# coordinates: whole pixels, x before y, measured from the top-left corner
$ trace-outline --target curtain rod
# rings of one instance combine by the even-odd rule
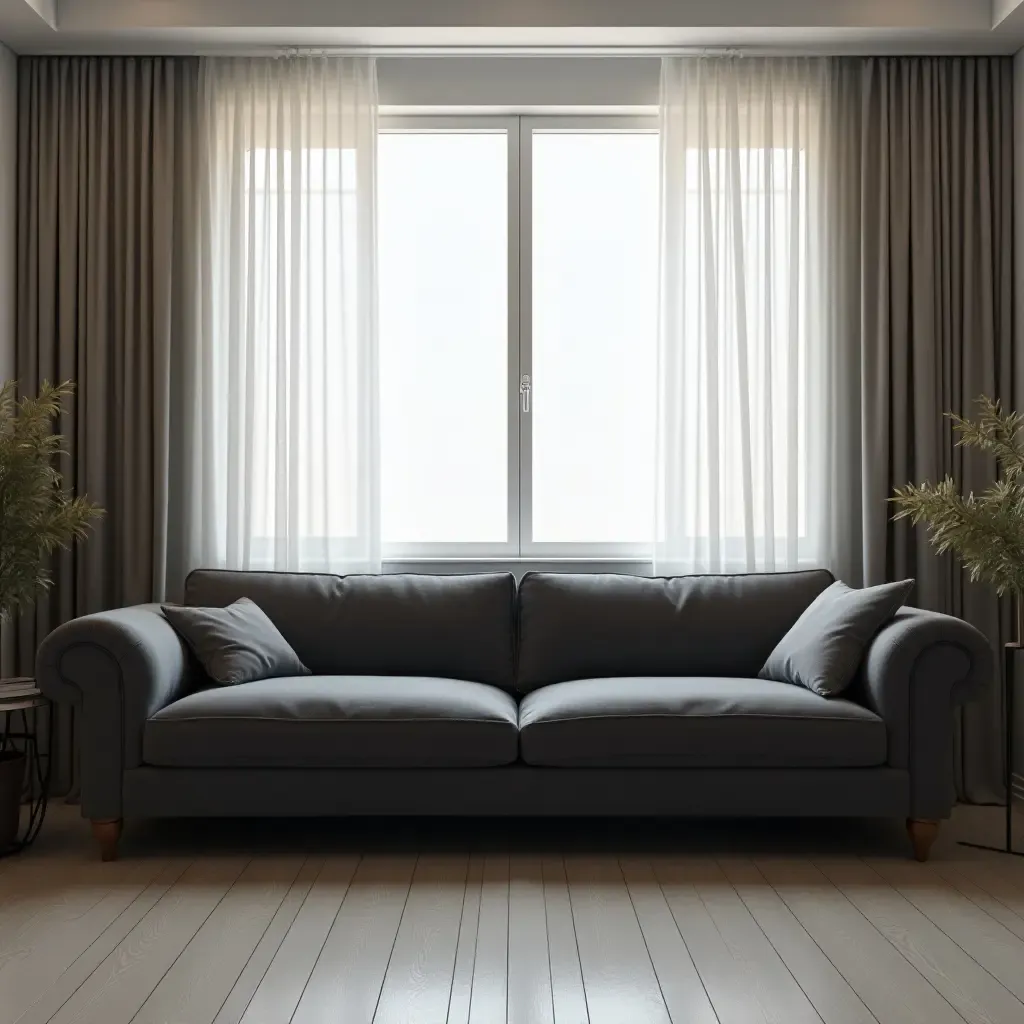
[[[680,56],[738,58],[753,55],[754,51],[734,48],[705,48],[630,46],[613,47],[607,46],[526,46],[519,47],[455,46],[382,46],[347,47],[301,47],[295,46],[245,52],[256,55],[289,56],[332,56],[459,57],[647,57]],[[777,50],[765,50],[763,55],[809,55],[783,53]],[[225,51],[227,56],[237,51]]]

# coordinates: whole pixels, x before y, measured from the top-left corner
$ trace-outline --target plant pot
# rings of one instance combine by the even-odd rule
[[[20,813],[25,781],[26,759],[24,754],[15,750],[0,751],[0,853],[5,852],[15,844],[19,833]]]

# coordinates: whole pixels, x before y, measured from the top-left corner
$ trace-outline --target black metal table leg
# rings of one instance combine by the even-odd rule
[[[0,857],[20,853],[33,843],[41,830],[46,814],[52,770],[55,727],[53,706],[44,696],[38,694],[28,698],[0,703],[0,716],[2,723],[0,734],[0,751],[14,747],[24,753],[26,764],[22,804],[27,804],[27,814],[13,844],[0,851]],[[40,743],[40,711],[48,715],[45,730],[46,742],[44,751]]]
[[[959,845],[972,848],[1001,853],[1013,856],[1024,857],[1024,850],[1015,850],[1013,840],[1014,782],[1015,690],[1014,667],[1016,654],[1022,650],[1021,644],[1007,644],[1004,650],[1005,722],[1005,775],[1006,797],[1005,826],[1005,845],[1001,847],[964,841],[960,841]]]

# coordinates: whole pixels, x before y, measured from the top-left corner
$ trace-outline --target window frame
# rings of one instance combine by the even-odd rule
[[[507,472],[508,530],[506,543],[383,543],[383,563],[396,571],[429,566],[433,572],[445,564],[454,568],[468,562],[494,566],[553,567],[565,564],[581,568],[650,567],[655,537],[647,543],[534,542],[532,538],[532,487],[533,415],[522,412],[520,386],[524,374],[533,377],[532,254],[533,137],[535,132],[660,133],[657,115],[594,114],[536,115],[418,114],[380,117],[377,133],[505,131],[508,151],[508,311],[507,344],[508,461]]]

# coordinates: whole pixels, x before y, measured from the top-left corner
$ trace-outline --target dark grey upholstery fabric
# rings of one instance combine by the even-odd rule
[[[565,680],[618,676],[709,676],[756,677],[767,657],[811,602],[835,580],[826,570],[804,572],[734,576],[698,576],[652,579],[628,576],[527,573],[519,589],[519,634],[518,687],[521,693]]]
[[[184,638],[202,665],[209,679],[217,685],[234,685],[262,679],[310,674],[274,624],[254,601],[243,598],[224,608],[185,607],[164,605],[162,611],[175,630]]]
[[[441,678],[315,676],[266,680],[193,693],[163,709],[146,722],[142,753],[147,764],[181,767],[366,767],[499,766],[517,759],[517,708],[514,699],[502,690],[482,684]]]
[[[905,602],[914,586],[914,581],[908,580],[855,590],[841,582],[834,583],[814,600],[776,647],[759,673],[760,678],[802,686],[823,697],[835,697],[844,691],[854,679],[866,648],[871,639]]]
[[[186,646],[155,606],[140,606],[79,618],[54,631],[40,647],[36,670],[39,687],[53,700],[81,708],[82,814],[95,819],[183,814],[463,813],[468,814],[894,814],[937,819],[947,817],[955,801],[951,749],[954,708],[992,686],[995,669],[992,648],[979,632],[959,619],[903,608],[872,640],[848,700],[828,701],[800,688],[747,679],[746,684],[778,687],[774,697],[810,701],[830,711],[860,705],[884,720],[886,767],[861,768],[799,767],[643,768],[532,768],[522,763],[493,769],[290,767],[269,765],[273,743],[260,753],[259,767],[189,768],[143,766],[143,736],[161,710],[191,693],[196,681]],[[451,681],[418,679],[414,712],[428,717],[423,729],[438,727],[429,749],[443,748],[460,723],[428,719],[434,713],[449,715],[462,704],[448,700],[449,694],[487,693],[466,704],[476,745],[477,728],[488,730],[484,751],[492,759],[515,759],[517,709],[509,694]],[[529,715],[574,689],[555,687],[524,700],[524,752],[532,731],[543,747],[543,729],[529,724]],[[207,700],[270,684],[255,683],[193,695]],[[855,724],[811,721],[817,737]],[[378,698],[388,679],[363,680],[370,698]],[[719,699],[731,681],[724,677],[705,680]],[[281,681],[293,698],[312,678]],[[435,683],[445,689],[444,700],[425,700]],[[188,749],[192,738],[168,740],[175,751]],[[376,723],[359,722],[360,736],[369,737]],[[672,681],[648,675],[645,686]],[[615,686],[627,695],[630,680],[622,679]],[[198,729],[222,725],[205,718]],[[381,729],[400,725],[390,719]]]
[[[888,762],[896,768],[909,769],[911,781],[911,815],[924,820],[947,818],[956,799],[953,750],[954,709],[991,689],[999,673],[993,650],[987,638],[967,622],[938,613],[904,608],[875,636],[865,656],[862,675],[848,694],[884,719],[888,740]]]
[[[873,767],[886,762],[886,735],[884,722],[870,710],[845,700],[826,700],[804,689],[759,679],[650,677],[576,680],[538,689],[525,697],[520,708],[520,743],[523,761],[536,766],[607,767]]]
[[[515,580],[511,574],[484,574],[461,576],[391,575],[343,576],[198,570],[191,573],[186,583],[185,604],[223,606],[247,596],[264,610],[307,667],[316,675],[386,675],[431,676],[480,682],[511,691],[514,685],[514,618]]]
[[[96,819],[121,818],[123,772],[141,763],[143,725],[152,714],[189,692],[195,682],[187,646],[162,615],[157,605],[142,605],[80,617],[62,625],[48,635],[39,648],[36,663],[37,684],[53,701],[77,707],[81,770],[81,805],[83,816]]]
[[[125,816],[130,817],[216,816],[438,815],[483,816],[781,816],[803,817],[870,816],[904,818],[908,813],[908,773],[888,767],[849,769],[667,769],[537,768],[519,763],[498,768],[284,769],[201,769],[142,767],[129,770],[125,777]]]

